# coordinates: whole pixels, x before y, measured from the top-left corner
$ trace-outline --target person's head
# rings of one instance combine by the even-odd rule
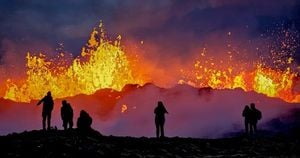
[[[88,116],[88,114],[85,110],[81,110],[80,113],[80,117],[84,117]]]
[[[163,102],[162,101],[158,101],[158,107],[163,107]]]
[[[253,103],[250,104],[250,105],[253,110],[255,108],[255,104]]]
[[[65,100],[63,100],[62,103],[62,105],[67,105],[67,101]]]
[[[48,91],[47,94],[47,96],[51,96],[51,91]]]
[[[245,105],[245,109],[247,110],[250,109],[248,105]]]

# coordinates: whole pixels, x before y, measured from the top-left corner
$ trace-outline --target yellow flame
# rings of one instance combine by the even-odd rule
[[[181,80],[177,83],[181,84],[185,83],[195,87],[210,87],[214,89],[229,89],[240,88],[246,91],[253,91],[267,95],[267,96],[280,98],[288,102],[299,102],[300,93],[293,91],[293,87],[296,85],[295,80],[298,74],[296,72],[292,72],[290,68],[285,69],[287,70],[282,70],[267,68],[263,67],[262,64],[257,64],[253,70],[239,70],[238,73],[233,73],[233,69],[229,68],[226,70],[214,67],[202,66],[199,65],[200,61],[196,61],[194,65],[194,70],[191,75],[189,71],[182,71],[185,80]]]
[[[133,77],[130,63],[123,50],[121,49],[120,44],[121,36],[118,36],[116,40],[113,43],[105,39],[105,36],[102,22],[100,22],[99,28],[93,31],[89,40],[88,41],[87,46],[82,49],[81,56],[76,58],[69,67],[62,63],[62,66],[56,66],[60,63],[50,61],[46,59],[46,56],[41,53],[37,56],[27,53],[26,57],[27,61],[26,68],[27,66],[27,79],[21,83],[15,83],[9,80],[7,82],[7,89],[4,98],[22,102],[28,102],[33,99],[39,99],[43,97],[47,91],[51,91],[54,98],[62,98],[79,94],[91,94],[100,89],[107,88],[111,88],[116,90],[120,90],[127,84],[143,84],[143,81]],[[59,57],[64,58],[64,54]]]
[[[142,85],[148,81],[154,79],[150,79],[140,74],[135,74],[133,67],[135,66],[134,61],[130,59],[120,46],[121,36],[117,36],[116,41],[108,41],[105,35],[102,21],[99,26],[93,30],[85,47],[83,47],[80,56],[76,58],[68,64],[67,60],[68,54],[59,53],[58,57],[52,60],[47,59],[44,54],[34,55],[27,53],[26,59],[27,63],[26,79],[15,81],[7,78],[6,84],[7,88],[5,93],[4,98],[21,102],[28,102],[34,99],[39,99],[43,97],[47,91],[51,91],[55,98],[62,98],[82,94],[92,94],[100,89],[109,88],[120,91],[126,84],[135,84]],[[198,60],[193,64],[194,68],[186,70],[182,68],[178,71],[184,75],[178,80],[178,84],[188,84],[195,87],[210,87],[214,89],[231,89],[240,88],[246,91],[253,91],[267,95],[267,96],[280,98],[288,102],[300,102],[300,91],[296,92],[294,88],[297,84],[295,80],[299,78],[297,73],[293,72],[289,67],[284,70],[268,68],[261,63],[256,63],[249,68],[240,64],[232,65],[234,56],[234,51],[228,51],[228,60],[223,60],[216,61],[208,55],[205,47],[199,56],[206,60]],[[279,58],[272,54],[274,64],[285,62],[290,65],[294,60],[291,56],[287,60],[281,59],[283,52]],[[127,105],[122,105],[121,113],[127,110]],[[145,66],[142,66],[142,70],[145,71]],[[228,31],[228,35],[233,34]],[[229,43],[227,47],[232,47]],[[141,40],[141,44],[145,43]],[[226,63],[227,61],[231,64]]]

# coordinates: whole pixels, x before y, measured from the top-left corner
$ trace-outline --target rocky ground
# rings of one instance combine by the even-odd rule
[[[170,157],[174,158],[179,157],[300,157],[300,144],[298,138],[294,138],[282,136],[278,136],[249,138],[239,136],[231,138],[217,139],[174,138],[157,139],[153,138],[147,138],[143,137],[139,138],[126,137],[104,136],[96,132],[83,135],[74,130],[72,131],[37,131],[25,132],[18,134],[12,134],[0,137],[0,158],[9,157],[80,157],[128,157],[132,158],[139,157]]]

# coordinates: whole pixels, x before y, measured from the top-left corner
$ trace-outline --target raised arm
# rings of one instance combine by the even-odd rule
[[[39,105],[44,101],[45,97],[44,98],[40,100],[37,104],[38,105]]]
[[[168,112],[164,106],[164,112],[168,114]]]

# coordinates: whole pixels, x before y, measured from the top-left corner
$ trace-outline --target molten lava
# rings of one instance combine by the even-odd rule
[[[299,103],[300,101],[299,77],[297,72],[293,72],[289,66],[285,70],[276,69],[268,67],[261,63],[257,63],[252,65],[247,69],[244,67],[249,67],[242,63],[237,62],[233,62],[234,64],[226,65],[222,60],[217,64],[211,57],[210,60],[201,58],[195,62],[194,67],[192,71],[188,70],[181,70],[182,76],[184,78],[177,83],[182,84],[188,84],[195,87],[210,87],[214,89],[231,89],[240,88],[246,91],[253,91],[264,94],[270,97],[280,98],[287,102]],[[298,84],[298,90],[296,88]],[[218,66],[215,65],[222,65]],[[203,58],[203,52],[202,55]]]
[[[127,84],[143,84],[143,80],[139,80],[133,76],[130,63],[120,46],[121,35],[112,43],[105,38],[102,22],[100,22],[99,28],[95,29],[91,34],[91,36],[86,46],[82,49],[81,56],[73,60],[72,64],[68,66],[64,58],[65,54],[61,53],[55,60],[49,61],[46,58],[42,53],[37,56],[28,53],[26,57],[27,61],[26,65],[27,69],[26,73],[27,77],[25,81],[11,82],[10,78],[7,81],[7,89],[4,98],[22,102],[28,102],[33,99],[39,99],[43,97],[47,91],[51,91],[54,98],[62,98],[82,94],[92,94],[100,89],[109,88],[120,90]]]
[[[93,94],[98,90],[108,88],[120,91],[126,84],[133,84],[142,85],[148,82],[156,81],[154,76],[153,78],[148,74],[147,79],[142,77],[141,73],[134,69],[136,59],[131,59],[120,46],[121,36],[119,35],[115,41],[111,42],[106,38],[101,21],[99,27],[94,29],[86,46],[82,48],[81,55],[68,63],[68,54],[60,53],[56,58],[48,59],[45,54],[34,55],[27,53],[26,78],[22,80],[7,79],[4,98],[20,102],[28,102],[42,98],[47,91],[51,91],[54,98],[61,98],[83,94]],[[177,72],[183,77],[178,78],[180,84],[184,83],[196,87],[210,87],[214,89],[230,89],[241,88],[246,91],[255,91],[271,97],[281,98],[287,102],[295,102],[300,103],[300,90],[294,87],[299,87],[299,77],[297,72],[293,71],[290,66],[284,69],[276,68],[272,68],[261,62],[257,62],[253,64],[246,64],[242,62],[233,61],[231,51],[228,55],[228,60],[219,60],[206,57],[206,49],[200,54],[200,58],[196,60],[193,68],[183,68]],[[285,62],[289,64],[293,63],[293,58],[289,57]],[[127,105],[122,105],[122,112],[127,111]],[[141,63],[144,61],[137,61]]]

